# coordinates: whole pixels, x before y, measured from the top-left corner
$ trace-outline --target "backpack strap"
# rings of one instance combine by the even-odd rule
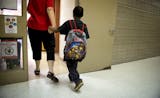
[[[74,26],[73,28],[72,22],[72,20],[69,20],[69,23],[72,30],[74,28],[77,29],[76,21],[74,20],[73,19]],[[85,25],[83,23],[82,27],[82,31],[84,31]]]
[[[72,20],[69,20],[69,22],[71,29],[73,29],[72,22]]]
[[[77,29],[76,22],[74,19],[74,25],[75,29]]]
[[[83,23],[82,27],[82,31],[84,31],[85,25]]]

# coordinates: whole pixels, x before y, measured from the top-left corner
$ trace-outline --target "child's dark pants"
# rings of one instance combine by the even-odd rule
[[[69,77],[70,81],[71,81],[76,83],[82,79],[79,78],[79,74],[77,70],[78,61],[66,61],[69,73]]]

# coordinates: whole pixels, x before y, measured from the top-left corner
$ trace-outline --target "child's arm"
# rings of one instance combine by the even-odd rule
[[[49,26],[48,29],[49,34],[51,34],[55,32],[60,32],[60,34],[62,34],[67,35],[69,31],[69,26],[68,28],[69,24],[69,21],[66,21],[64,24],[56,28],[57,27]]]

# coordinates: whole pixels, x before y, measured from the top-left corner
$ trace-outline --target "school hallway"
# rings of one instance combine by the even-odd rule
[[[53,82],[45,77],[38,79],[28,80],[30,81],[25,82],[8,85],[2,86],[0,86],[0,98],[160,98],[160,57],[152,57],[154,58],[150,58],[142,60],[125,63],[112,66],[111,70],[104,70],[100,71],[81,74],[81,78],[82,78],[84,82],[84,86],[81,88],[79,92],[75,92],[71,89],[73,89],[75,85],[69,82],[67,74],[62,74],[58,75],[58,77],[60,81],[58,84],[53,83]]]

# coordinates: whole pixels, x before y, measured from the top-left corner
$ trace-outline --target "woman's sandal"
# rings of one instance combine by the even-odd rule
[[[34,71],[35,75],[40,75],[40,70],[36,70]]]
[[[55,77],[53,73],[49,72],[48,71],[47,77],[52,80],[56,83],[60,82],[59,81],[57,77]]]

